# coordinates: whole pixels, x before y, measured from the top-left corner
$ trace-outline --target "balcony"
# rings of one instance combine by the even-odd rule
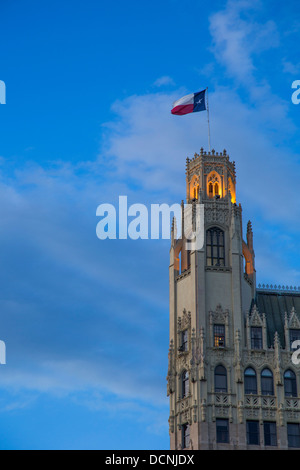
[[[249,395],[245,395],[245,408],[255,408],[272,409],[276,409],[277,407],[277,401],[275,396],[263,395],[257,395],[251,394]]]
[[[293,411],[300,411],[300,398],[295,397],[291,397],[287,398],[286,396],[285,401],[285,406],[286,410]]]

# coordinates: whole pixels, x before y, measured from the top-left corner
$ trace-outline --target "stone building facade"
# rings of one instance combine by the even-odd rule
[[[169,275],[170,291],[170,338],[167,392],[170,402],[169,428],[171,449],[277,449],[300,448],[300,365],[294,360],[296,351],[292,347],[292,343],[300,338],[300,322],[297,314],[300,310],[300,291],[293,287],[271,286],[256,286],[255,257],[251,222],[247,224],[245,241],[243,237],[242,207],[236,203],[236,176],[235,163],[231,162],[226,152],[206,152],[202,150],[186,163],[186,201],[195,209],[198,203],[204,207],[204,243],[201,249],[187,250],[184,222],[182,217],[182,236],[176,237],[176,222],[172,228]]]

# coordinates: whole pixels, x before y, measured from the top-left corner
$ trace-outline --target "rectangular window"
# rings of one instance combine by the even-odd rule
[[[293,350],[292,345],[293,342],[297,340],[300,340],[300,330],[298,329],[291,329],[289,330],[290,336],[290,349]]]
[[[262,344],[262,328],[260,327],[251,327],[251,349],[262,349],[263,345]]]
[[[277,446],[277,440],[276,423],[274,422],[264,422],[264,444],[267,446]]]
[[[181,332],[181,338],[180,351],[187,351],[188,349],[188,331],[187,329]]]
[[[299,448],[300,446],[300,425],[297,423],[288,423],[287,425],[288,443],[288,447]]]
[[[259,439],[259,422],[257,421],[248,421],[246,422],[247,434],[247,444],[250,445],[258,445],[260,444]]]
[[[290,370],[287,370],[284,374],[284,392],[286,397],[297,397],[297,389],[296,376],[294,372]]]
[[[225,266],[224,233],[223,231],[216,227],[208,229],[206,233],[206,244],[207,266]]]
[[[225,325],[215,324],[214,327],[214,347],[223,348],[225,347]]]
[[[216,432],[217,442],[220,443],[229,443],[229,424],[228,419],[224,419],[218,418],[220,419],[216,419]]]
[[[182,424],[182,448],[184,449],[189,447],[190,443],[190,427],[188,424],[184,424],[183,426]]]

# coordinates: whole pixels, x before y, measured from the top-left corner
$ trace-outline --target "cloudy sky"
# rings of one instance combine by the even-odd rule
[[[292,82],[300,79],[299,44],[300,8],[298,0],[241,0],[202,2],[195,0],[129,1],[63,0],[0,0],[1,21],[0,78],[6,85],[6,105],[0,105],[0,336],[7,346],[7,365],[0,365],[0,449],[167,449],[169,445],[166,387],[168,341],[168,286],[169,240],[99,240],[96,235],[96,206],[105,203],[118,204],[119,195],[127,195],[129,204],[178,203],[185,197],[185,159],[208,147],[206,112],[179,117],[170,114],[173,101],[186,94],[208,88],[212,147],[219,151],[226,149],[237,168],[237,200],[243,207],[244,229],[250,218],[253,227],[256,256],[257,282],[300,286],[298,238],[300,233],[299,181],[300,177],[299,143],[300,107],[292,103]]]

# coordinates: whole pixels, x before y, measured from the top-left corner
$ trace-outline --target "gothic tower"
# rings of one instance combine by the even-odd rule
[[[287,448],[290,442],[298,443],[297,438],[287,436],[287,428],[289,405],[282,386],[286,389],[285,374],[288,370],[299,376],[299,368],[292,363],[288,335],[287,312],[282,331],[275,330],[268,311],[260,312],[257,305],[265,307],[268,303],[262,301],[267,294],[278,295],[277,291],[272,292],[256,289],[256,276],[252,226],[248,221],[245,240],[243,239],[242,208],[236,202],[236,179],[235,162],[231,162],[225,150],[221,153],[213,151],[207,153],[203,149],[186,163],[186,202],[195,209],[199,203],[204,209],[204,243],[201,249],[188,250],[183,226],[181,236],[177,238],[175,221],[172,228],[169,271],[170,305],[170,342],[167,392],[170,400],[169,428],[171,449],[234,449],[259,448],[271,445]],[[299,432],[299,448],[300,441],[300,398],[290,420],[289,435]],[[293,292],[293,305],[300,302],[299,292]],[[300,321],[297,330],[300,338]]]

